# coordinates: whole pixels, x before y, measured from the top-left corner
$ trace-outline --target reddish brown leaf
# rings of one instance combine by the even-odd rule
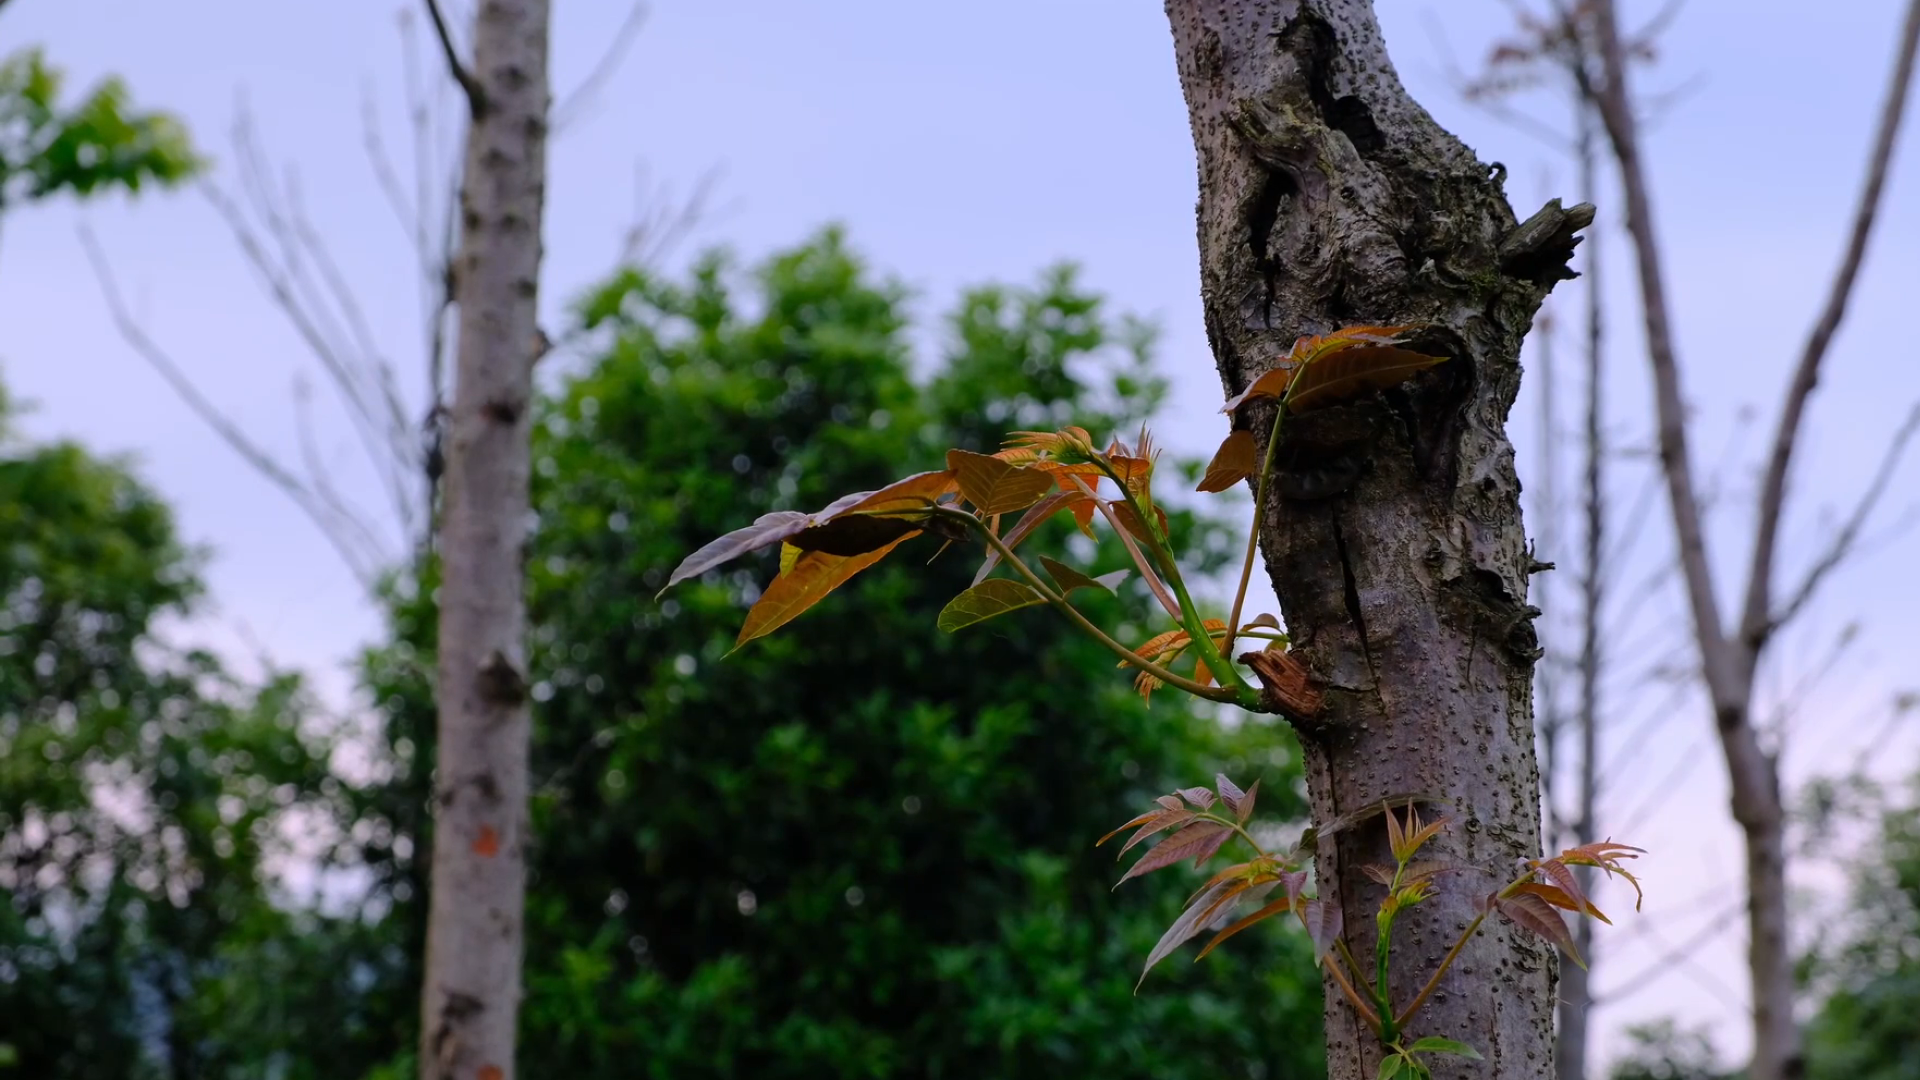
[[[1196,490],[1211,493],[1224,491],[1251,477],[1257,468],[1255,439],[1251,432],[1243,429],[1232,431],[1218,449],[1209,464]]]
[[[1518,892],[1514,895],[1494,898],[1494,904],[1499,913],[1517,926],[1546,939],[1562,948],[1575,963],[1586,966],[1579,955],[1572,935],[1563,918],[1555,908],[1544,899],[1530,892]]]
[[[478,1071],[476,1080],[504,1080],[504,1072],[501,1067],[492,1064],[482,1065]]]
[[[1611,920],[1588,900],[1583,905],[1559,887],[1538,882],[1528,882],[1518,886],[1517,891],[1538,896],[1558,908],[1577,913],[1585,913],[1611,926]]]
[[[1088,497],[1078,492],[1062,492],[1049,495],[1029,508],[1002,539],[1009,549],[1015,549],[1042,524],[1060,510],[1068,509],[1075,500],[1088,501],[1091,513],[1091,503]],[[986,579],[1000,561],[999,549],[990,547],[986,556],[972,583],[977,584]]]
[[[1339,906],[1323,898],[1306,901],[1301,910],[1304,926],[1314,944],[1316,962],[1321,961],[1339,938],[1342,930],[1342,914]]]
[[[1229,805],[1234,809],[1238,821],[1244,824],[1251,816],[1255,807],[1259,788],[1259,782],[1257,779],[1246,791],[1242,797],[1236,802],[1230,800]]]
[[[1636,893],[1636,911],[1640,910],[1643,898],[1640,885],[1636,877],[1620,865],[1620,860],[1635,858],[1644,853],[1644,849],[1614,842],[1609,839],[1568,849],[1558,857],[1564,863],[1574,865],[1591,865],[1601,868],[1610,875],[1617,875],[1627,880],[1633,887]]]
[[[1201,917],[1204,912],[1210,909],[1217,892],[1225,890],[1228,886],[1223,884],[1197,897],[1183,912],[1161,937],[1149,954],[1141,975],[1141,984],[1153,966],[1176,950],[1181,945],[1203,931],[1205,925]]]
[[[1138,816],[1106,834],[1096,841],[1095,847],[1101,846],[1115,835],[1130,828],[1146,823],[1157,815],[1161,811],[1149,811]]]
[[[1123,856],[1129,850],[1143,841],[1162,831],[1193,821],[1196,815],[1190,811],[1182,808],[1165,811],[1142,824],[1141,828],[1126,842],[1116,855],[1116,859]]]
[[[1169,836],[1141,857],[1120,880],[1125,881],[1190,858],[1203,852],[1209,855],[1218,848],[1229,831],[1226,826],[1214,822],[1196,821]]]
[[[1242,790],[1223,774],[1216,774],[1216,789],[1224,802],[1236,815],[1238,820],[1243,823],[1250,816],[1254,802],[1254,793],[1259,788],[1257,779],[1251,790]]]
[[[1177,795],[1171,794],[1158,796],[1155,801],[1160,805],[1167,809],[1174,810],[1181,809],[1184,805]]]
[[[1283,360],[1277,367],[1262,374],[1241,393],[1231,398],[1223,406],[1220,412],[1231,413],[1247,401],[1264,398],[1276,398],[1284,393],[1297,365],[1291,361]]]
[[[751,525],[724,535],[698,549],[681,562],[672,573],[661,593],[680,582],[753,551],[781,542],[807,528],[810,522],[809,515],[796,511],[776,511],[761,516]]]
[[[736,650],[748,642],[772,632],[805,611],[853,576],[878,561],[915,534],[910,533],[875,551],[851,557],[809,552],[801,556],[788,571],[775,579],[750,610],[734,646]]]
[[[1362,872],[1373,881],[1384,886],[1392,886],[1396,868],[1379,864],[1368,863],[1361,866]]]
[[[864,554],[926,524],[926,512],[942,497],[956,490],[956,476],[950,469],[916,474],[859,497],[847,496],[811,518],[813,525],[791,538],[791,544],[802,549],[849,556]]]
[[[1368,392],[1398,385],[1420,372],[1443,362],[1447,358],[1431,356],[1389,345],[1355,344],[1315,357],[1311,362],[1303,364],[1288,392],[1288,408],[1294,412],[1301,412],[1338,402]]]
[[[1191,805],[1198,810],[1204,811],[1210,808],[1215,800],[1214,793],[1206,788],[1197,786],[1186,789],[1180,789],[1177,793]]]
[[[500,849],[500,838],[496,829],[490,825],[482,825],[472,845],[473,853],[484,858],[491,858],[496,857]]]
[[[948,452],[947,463],[956,475],[961,494],[984,515],[1002,514],[1024,509],[1038,502],[1055,488],[1053,478],[1043,470],[1013,465],[996,457],[955,449]]]
[[[1389,809],[1384,815],[1390,850],[1396,861],[1404,861],[1406,857],[1403,851],[1405,844],[1405,832],[1398,817],[1393,810]]]
[[[1570,909],[1579,912],[1583,912],[1592,904],[1581,887],[1577,876],[1572,869],[1558,859],[1551,859],[1540,862],[1536,869],[1550,882],[1574,901],[1575,906]]]
[[[1275,900],[1224,928],[1196,955],[1196,962],[1212,951],[1227,939],[1237,934],[1243,930],[1276,914],[1291,910],[1295,901],[1291,895],[1283,899]]]

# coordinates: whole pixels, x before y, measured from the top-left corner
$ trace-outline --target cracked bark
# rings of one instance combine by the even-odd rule
[[[1529,561],[1506,417],[1519,387],[1519,347],[1540,302],[1564,268],[1592,208],[1550,206],[1518,224],[1501,190],[1502,168],[1489,169],[1410,99],[1396,78],[1367,0],[1168,0],[1167,9],[1198,156],[1202,293],[1209,337],[1226,393],[1237,393],[1287,351],[1295,337],[1352,324],[1429,323],[1427,348],[1455,358],[1399,391],[1292,420],[1277,458],[1284,472],[1260,518],[1262,550],[1298,652],[1326,692],[1322,713],[1301,731],[1313,812],[1324,821],[1401,791],[1437,791],[1453,801],[1438,853],[1503,874],[1541,847],[1530,678],[1538,651],[1526,598]],[[1468,947],[1408,1034],[1460,1038],[1486,1055],[1483,1063],[1434,1058],[1435,1077],[1537,1078],[1551,1073],[1554,958],[1548,947],[1492,921]],[[1462,882],[1401,918],[1395,932],[1394,1002],[1410,1001],[1493,882]],[[1367,956],[1379,890],[1358,867],[1389,859],[1379,819],[1321,841],[1316,865],[1322,895],[1338,899],[1356,952]],[[1377,1041],[1329,985],[1326,1012],[1330,1078],[1372,1080],[1382,1055]],[[1239,420],[1264,439],[1272,417],[1250,407]]]
[[[438,718],[435,821],[419,1066],[422,1080],[512,1080],[521,977],[530,725],[525,678],[523,554],[528,516],[529,408],[538,333],[536,319],[549,95],[548,67],[549,0],[484,0],[478,5],[467,88],[472,110],[465,154],[457,283],[458,337],[444,492],[437,682]],[[449,39],[449,61],[460,65]]]

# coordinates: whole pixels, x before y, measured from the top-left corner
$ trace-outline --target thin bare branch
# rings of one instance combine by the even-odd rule
[[[1742,897],[1718,912],[1682,943],[1670,947],[1657,959],[1606,991],[1593,994],[1593,1005],[1613,1004],[1643,990],[1675,971],[1703,947],[1741,923],[1737,917],[1746,903]]]
[[[477,119],[484,114],[486,107],[484,90],[462,58],[443,13],[438,0],[425,0],[425,4],[438,41],[442,49],[451,76],[461,89],[468,103],[470,116]]]
[[[1619,166],[1629,226],[1637,261],[1647,348],[1655,380],[1660,456],[1667,485],[1689,603],[1695,624],[1705,677],[1717,709],[1725,712],[1744,703],[1745,694],[1723,629],[1694,474],[1663,264],[1652,217],[1651,198],[1626,77],[1627,58],[1611,0],[1597,0],[1594,23],[1605,77],[1594,96]]]
[[[552,131],[557,134],[574,122],[594,103],[605,84],[621,67],[651,9],[645,0],[634,0],[626,17],[596,64],[576,88],[562,97],[554,112]]]
[[[1920,0],[1910,0],[1849,239],[1822,313],[1812,329],[1788,389],[1761,490],[1752,565],[1749,574],[1740,631],[1750,664],[1779,620],[1775,616],[1772,595],[1775,556],[1792,459],[1807,403],[1818,382],[1821,365],[1841,324],[1867,249],[1883,194],[1920,46]]]
[[[302,481],[228,419],[141,327],[126,305],[106,259],[91,231],[82,225],[79,235],[114,323],[122,338],[153,368],[197,415],[253,469],[286,494],[313,520],[361,585],[370,591],[375,586],[378,567],[385,561],[381,551],[363,547],[358,537],[367,533],[362,523],[344,521]]]
[[[1890,442],[1870,484],[1826,550],[1812,565],[1771,619],[1770,634],[1796,617],[1812,598],[1823,578],[1839,566],[1856,550],[1860,534],[1870,516],[1881,500],[1909,444],[1920,431],[1920,404],[1916,404]]]

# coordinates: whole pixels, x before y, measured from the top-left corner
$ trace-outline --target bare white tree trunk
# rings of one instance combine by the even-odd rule
[[[465,66],[437,6],[428,3],[450,63],[472,109],[464,165],[457,278],[458,336],[445,477],[437,680],[438,722],[434,842],[419,1066],[422,1080],[512,1080],[520,992],[528,812],[529,713],[525,675],[524,549],[529,511],[529,420],[532,369],[540,350],[536,312],[550,99],[548,69],[549,0],[480,0],[474,26],[471,68]]]
[[[1591,208],[1550,205],[1520,226],[1502,193],[1503,169],[1489,169],[1408,97],[1389,61],[1369,0],[1167,0],[1199,164],[1201,280],[1209,337],[1226,392],[1237,393],[1287,352],[1296,337],[1353,324],[1430,323],[1433,348],[1455,357],[1422,381],[1375,399],[1290,420],[1278,453],[1276,495],[1260,510],[1262,550],[1297,649],[1326,693],[1323,714],[1301,728],[1313,814],[1325,821],[1403,791],[1433,792],[1451,801],[1441,855],[1503,872],[1540,852],[1539,791],[1532,712],[1532,671],[1539,652],[1526,595],[1535,564],[1528,551],[1506,418],[1518,392],[1520,344],[1545,293],[1560,278]],[[1464,1040],[1486,1060],[1435,1059],[1436,1077],[1535,1080],[1552,1074],[1554,957],[1549,947],[1489,921],[1407,1033]],[[1367,956],[1381,890],[1360,871],[1364,862],[1390,862],[1380,821],[1319,840],[1317,856],[1320,893],[1340,902],[1355,951]],[[1396,924],[1394,1001],[1408,1003],[1493,884],[1464,879]],[[1332,1080],[1374,1080],[1382,1049],[1336,990],[1325,1005]],[[1272,414],[1242,418],[1264,440]]]

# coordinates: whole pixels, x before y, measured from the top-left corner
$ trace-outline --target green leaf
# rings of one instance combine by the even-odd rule
[[[1051,474],[1043,470],[1012,465],[996,457],[955,449],[948,452],[947,463],[957,477],[961,494],[982,513],[988,516],[1022,510],[1038,502],[1053,490],[1055,482]]]
[[[1378,1080],[1391,1080],[1401,1075],[1406,1066],[1406,1060],[1397,1053],[1383,1059],[1378,1075]]]
[[[1430,1036],[1419,1039],[1407,1049],[1412,1053],[1436,1053],[1453,1055],[1473,1060],[1482,1060],[1482,1055],[1469,1045],[1456,1040]]]
[[[938,626],[942,631],[951,632],[1018,609],[1044,603],[1044,598],[1026,583],[1002,579],[990,579],[964,591],[947,604],[938,617]]]
[[[1050,576],[1061,588],[1063,595],[1081,588],[1097,588],[1111,593],[1114,587],[1128,575],[1129,571],[1121,570],[1096,578],[1042,554],[1039,560]]]

